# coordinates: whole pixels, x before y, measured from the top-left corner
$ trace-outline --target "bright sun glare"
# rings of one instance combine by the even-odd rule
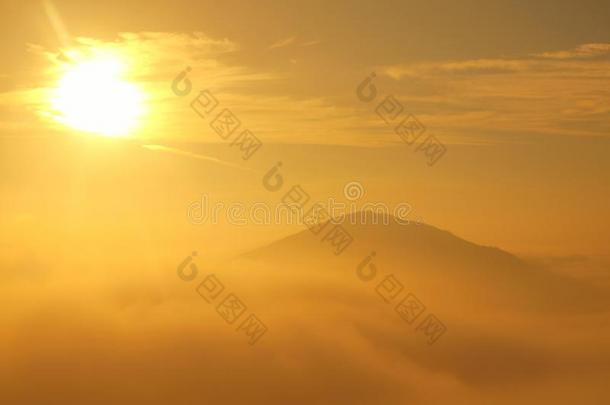
[[[137,125],[140,117],[143,113],[143,95],[137,86],[124,80],[125,65],[118,57],[100,57],[79,63],[69,68],[62,77],[52,96],[52,107],[59,113],[56,117],[58,121],[74,129],[109,136],[127,136]]]

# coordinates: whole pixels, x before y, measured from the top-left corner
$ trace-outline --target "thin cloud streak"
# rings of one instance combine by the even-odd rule
[[[296,38],[293,36],[278,41],[268,47],[269,50],[278,48],[285,47],[293,43],[295,43],[294,42]]]
[[[252,171],[252,169],[247,167],[234,164],[212,157],[178,149],[161,145],[151,144],[146,145],[141,145],[146,149],[153,151],[160,151],[196,159],[203,160],[219,164],[225,166],[235,168],[246,171]]]

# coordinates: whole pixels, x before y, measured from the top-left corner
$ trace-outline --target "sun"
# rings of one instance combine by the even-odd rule
[[[140,119],[144,112],[143,103],[143,94],[135,84],[129,82],[124,78],[126,71],[126,64],[119,58],[115,56],[98,56],[94,58],[70,65],[61,78],[57,86],[52,93],[51,102],[55,115],[56,120],[74,129],[91,133],[114,137],[127,136],[137,127]]]

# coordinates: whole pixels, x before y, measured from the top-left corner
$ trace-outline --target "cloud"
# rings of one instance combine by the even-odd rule
[[[104,41],[87,37],[77,37],[70,48],[56,49],[47,49],[37,45],[30,45],[30,52],[42,56],[55,67],[60,67],[66,64],[90,57],[98,53],[110,52],[119,54],[136,65],[133,71],[135,77],[152,80],[164,78],[164,75],[186,65],[208,69],[210,73],[220,74],[224,67],[227,71],[225,77],[237,74],[236,68],[229,68],[223,65],[218,58],[225,54],[235,52],[239,49],[237,44],[227,39],[214,39],[201,32],[185,33],[159,32],[125,32],[118,34],[116,39],[112,41]]]
[[[386,66],[382,68],[383,73],[396,80],[400,80],[404,77],[414,78],[424,75],[458,74],[469,75],[492,74],[510,73],[520,71],[527,68],[527,63],[519,60],[493,59],[476,59],[478,60],[455,61],[432,63],[425,63],[413,65],[396,65]]]
[[[136,134],[138,138],[155,139],[154,144],[163,140],[182,140],[208,142],[219,142],[219,137],[209,128],[209,123],[193,112],[188,103],[179,103],[170,88],[173,79],[188,65],[191,69],[188,77],[193,85],[193,95],[188,97],[190,103],[197,90],[209,89],[225,109],[229,108],[239,117],[244,127],[248,127],[262,140],[314,143],[319,142],[321,129],[332,142],[344,143],[350,137],[349,132],[357,123],[358,115],[352,107],[333,104],[330,97],[294,97],[283,92],[277,84],[286,78],[276,73],[258,70],[236,62],[240,46],[226,38],[213,38],[201,32],[187,33],[159,32],[127,32],[118,34],[114,40],[106,41],[85,37],[74,38],[72,47],[65,49],[53,49],[30,43],[29,52],[37,58],[29,82],[16,92],[0,94],[0,104],[25,113],[7,115],[10,119],[1,124],[4,129],[42,132],[52,130],[61,132],[66,129],[48,118],[50,106],[46,94],[53,88],[64,70],[72,63],[101,52],[118,53],[131,63],[128,78],[138,84],[146,96],[147,114]],[[288,46],[296,41],[294,36],[275,43],[272,47]],[[36,111],[40,121],[31,119],[31,111]],[[318,41],[311,41],[303,46],[313,46]],[[291,65],[298,60],[293,57]],[[292,134],[288,140],[285,134]]]
[[[159,151],[192,158],[202,160],[213,162],[221,165],[239,169],[244,170],[253,170],[248,167],[238,165],[218,159],[213,157],[195,153],[171,147],[160,145],[143,145],[144,148],[154,151]]]
[[[311,40],[313,41],[309,41],[302,43],[301,42],[301,46],[305,47],[312,46],[322,43],[321,42],[320,40]]]
[[[582,59],[610,55],[610,43],[592,43],[590,44],[584,44],[576,48],[569,50],[550,52],[546,52],[534,55],[542,58],[553,59]]]
[[[151,404],[195,402],[204,398],[207,402],[284,404],[341,403],[375,404],[382,398],[386,403],[448,403],[490,404],[497,396],[509,403],[539,404],[535,396],[540,389],[556,403],[570,403],[583,392],[608,397],[600,377],[607,377],[610,354],[604,344],[610,332],[601,322],[607,315],[566,318],[563,313],[541,316],[479,301],[477,313],[467,311],[474,298],[463,291],[466,281],[453,286],[460,300],[450,302],[454,314],[448,321],[449,332],[432,347],[376,295],[374,285],[348,282],[354,275],[330,261],[317,267],[295,266],[286,272],[284,267],[245,265],[239,268],[200,266],[206,273],[216,271],[219,279],[265,322],[269,330],[257,344],[249,347],[246,337],[220,317],[214,304],[206,302],[194,291],[204,274],[191,284],[177,279],[172,254],[166,249],[130,245],[92,262],[89,254],[77,261],[69,250],[33,261],[30,256],[15,260],[14,273],[28,264],[43,269],[22,279],[11,277],[0,287],[7,307],[0,343],[0,353],[5,360],[0,367],[2,395],[13,403],[33,403],[50,395],[66,404],[86,402],[128,404],[145,398]],[[571,387],[573,394],[562,397],[561,387]],[[35,383],[37,390],[26,388]]]
[[[180,138],[201,137],[201,122],[197,121],[191,109],[168,101],[176,98],[170,88],[173,79],[188,65],[191,69],[189,77],[195,88],[221,89],[225,92],[248,92],[254,82],[271,80],[273,75],[262,72],[256,72],[246,66],[225,62],[225,57],[240,50],[237,44],[225,38],[212,38],[201,32],[185,33],[159,32],[126,32],[118,34],[114,40],[105,41],[87,37],[74,38],[69,48],[54,49],[31,43],[27,49],[35,58],[28,81],[18,85],[19,89],[0,94],[0,105],[23,112],[19,114],[7,114],[11,120],[2,123],[2,128],[13,131],[18,130],[42,132],[52,130],[62,131],[62,127],[49,118],[52,112],[49,96],[62,74],[74,64],[100,54],[116,54],[128,64],[128,80],[137,84],[146,96],[146,106],[148,113],[138,133],[139,137],[148,138],[161,137]],[[32,111],[42,119],[32,120]],[[208,134],[208,140],[217,140]]]
[[[296,37],[292,36],[278,41],[269,46],[268,49],[274,49],[279,48],[286,47],[295,43],[296,41]],[[311,41],[307,41],[299,43],[298,46],[305,47],[307,47],[314,46],[322,42],[319,40],[309,40]]]
[[[610,133],[610,59],[599,57],[610,53],[610,44],[586,44],[572,50],[529,55],[518,58],[505,58],[443,61],[423,63],[397,64],[379,67],[378,71],[394,81],[386,85],[386,91],[392,93],[413,109],[436,131],[454,135],[463,134],[500,138],[505,134],[536,134],[550,136],[576,136],[607,137]]]
[[[294,42],[296,38],[293,36],[278,41],[269,46],[268,49],[274,49],[278,48],[285,47],[293,43],[295,43]]]
[[[17,90],[0,94],[8,121],[4,120],[1,127],[10,132],[56,129],[63,129],[48,121],[44,94],[55,85],[64,67],[74,58],[85,58],[93,52],[107,50],[124,54],[135,66],[130,77],[144,89],[150,111],[136,136],[143,138],[175,138],[205,142],[219,142],[206,120],[202,120],[184,103],[179,103],[169,88],[173,79],[187,66],[192,67],[189,77],[195,89],[209,89],[224,107],[232,110],[247,128],[251,130],[263,141],[364,145],[397,144],[401,140],[374,113],[355,98],[353,91],[362,79],[354,72],[341,73],[344,83],[331,89],[328,85],[306,95],[296,93],[310,78],[289,76],[301,74],[293,66],[309,67],[298,58],[290,58],[291,71],[269,71],[240,61],[240,45],[226,38],[213,38],[203,33],[133,32],[120,34],[112,42],[81,37],[75,39],[71,49],[50,49],[31,44],[29,51],[38,58],[28,82],[19,85]],[[470,143],[475,144],[500,142],[516,134],[538,134],[548,136],[585,136],[606,137],[610,132],[610,60],[599,57],[608,53],[610,44],[586,44],[572,50],[511,58],[486,58],[414,63],[403,63],[374,67],[381,75],[393,80],[378,83],[380,94],[392,94],[433,133],[438,134],[443,143]],[[271,44],[270,49],[292,46],[312,46],[320,42],[316,40],[300,43],[294,35]],[[289,78],[297,90],[290,94],[283,84]],[[42,121],[31,119],[31,111],[37,111]],[[8,109],[21,111],[9,114]]]

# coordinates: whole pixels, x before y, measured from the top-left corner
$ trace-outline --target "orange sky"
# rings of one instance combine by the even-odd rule
[[[53,4],[60,21],[50,19],[41,3],[3,4],[3,14],[7,16],[1,45],[5,62],[0,73],[0,137],[37,135],[62,136],[67,129],[50,119],[47,93],[59,80],[62,62],[59,51],[67,48],[84,53],[102,49],[120,53],[130,63],[129,78],[144,90],[148,111],[131,137],[139,142],[168,145],[218,143],[220,138],[188,106],[189,101],[174,97],[169,84],[186,65],[192,68],[189,78],[197,90],[208,89],[266,144],[286,144],[283,154],[294,156],[294,170],[326,194],[336,195],[347,181],[358,179],[374,190],[374,201],[407,202],[416,206],[428,222],[452,230],[469,239],[529,254],[607,254],[610,191],[607,186],[609,115],[608,92],[610,49],[604,2],[545,2],[508,8],[508,3],[471,1],[469,6],[446,1],[379,7],[358,3],[347,8],[315,2],[297,9],[288,6],[258,7],[238,2],[209,3],[193,2],[117,2],[116,8],[59,0]],[[375,113],[375,104],[391,94],[450,150],[433,169],[426,166]],[[355,95],[356,87],[373,71],[380,98],[374,103],[361,103]],[[318,145],[319,159],[331,176],[312,175],[312,163],[305,159],[310,149],[304,145]],[[252,164],[265,171],[274,158],[270,162],[257,159]]]
[[[258,2],[190,0],[0,1],[0,256],[0,297],[0,403],[124,404],[238,403],[293,404],[420,403],[425,404],[606,403],[610,365],[608,301],[610,258],[610,7],[602,0],[463,0]],[[345,255],[333,255],[323,237],[313,237],[300,223],[194,222],[193,208],[202,202],[277,207],[288,189],[297,187],[308,192],[309,202],[334,200],[359,210],[370,204],[411,207],[409,225],[350,224],[356,242]],[[396,315],[396,302],[380,298],[378,281],[362,281],[353,274],[367,259],[380,275],[399,277],[406,293],[415,294],[448,328],[439,345],[428,346],[420,329]],[[252,349],[235,326],[220,319],[218,308],[202,300],[197,285],[212,272],[269,327],[269,335]],[[225,134],[212,124],[216,113],[228,108],[242,124],[234,134]],[[197,282],[176,278],[176,267],[196,251]],[[204,89],[218,101],[218,109],[199,116],[191,104]],[[433,135],[447,150],[433,165],[423,146]],[[248,129],[263,145],[247,157],[238,142]],[[397,133],[396,124],[403,120],[426,130],[409,145],[410,133]],[[348,183],[360,187],[357,198],[346,192]],[[193,86],[183,94],[175,89],[186,80]],[[102,55],[112,63],[86,65]]]

